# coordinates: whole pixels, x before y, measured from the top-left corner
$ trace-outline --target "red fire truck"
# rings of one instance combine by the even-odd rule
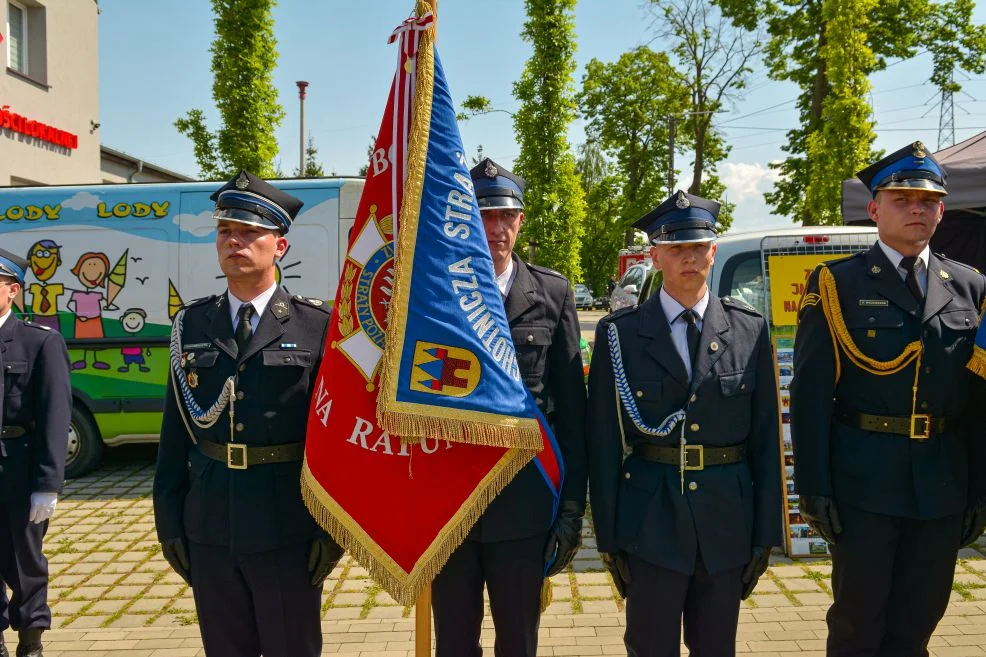
[[[639,262],[645,261],[649,256],[649,247],[646,245],[635,245],[630,247],[624,248],[619,251],[617,280],[621,279],[623,275],[630,266]]]

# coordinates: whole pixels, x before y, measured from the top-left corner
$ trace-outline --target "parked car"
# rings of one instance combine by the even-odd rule
[[[594,298],[593,307],[595,309],[599,309],[608,310],[609,300],[608,295],[602,295]]]
[[[627,307],[631,307],[637,304],[637,299],[647,274],[654,268],[651,259],[630,266],[614,288],[609,299],[609,311],[615,311]]]
[[[592,294],[586,285],[582,284],[575,284],[575,304],[577,309],[590,309],[593,307],[594,301]]]

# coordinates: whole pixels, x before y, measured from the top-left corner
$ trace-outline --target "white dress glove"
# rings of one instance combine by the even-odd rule
[[[53,515],[57,502],[57,493],[51,492],[35,492],[31,494],[31,505],[29,518],[31,522],[39,524],[47,520]]]

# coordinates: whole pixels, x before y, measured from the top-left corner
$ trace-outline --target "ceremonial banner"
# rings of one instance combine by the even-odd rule
[[[341,543],[398,602],[409,606],[435,576],[492,499],[533,457],[556,501],[564,473],[560,453],[521,377],[455,120],[453,104],[434,47],[432,14],[406,20],[390,40],[400,39],[398,66],[374,149],[342,272],[310,414],[302,486],[305,502],[315,519]]]

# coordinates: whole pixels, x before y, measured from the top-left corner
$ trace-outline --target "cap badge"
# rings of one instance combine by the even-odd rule
[[[495,178],[499,172],[497,167],[490,162],[487,162],[484,171],[485,175],[491,178]]]
[[[913,145],[913,156],[917,158],[922,158],[926,157],[926,151],[925,147],[921,141],[916,141]]]
[[[236,189],[243,190],[248,189],[250,182],[248,178],[245,173],[241,171],[235,182]]]
[[[675,202],[675,205],[680,209],[684,209],[690,207],[691,204],[689,200],[682,191],[678,191],[678,197]]]

